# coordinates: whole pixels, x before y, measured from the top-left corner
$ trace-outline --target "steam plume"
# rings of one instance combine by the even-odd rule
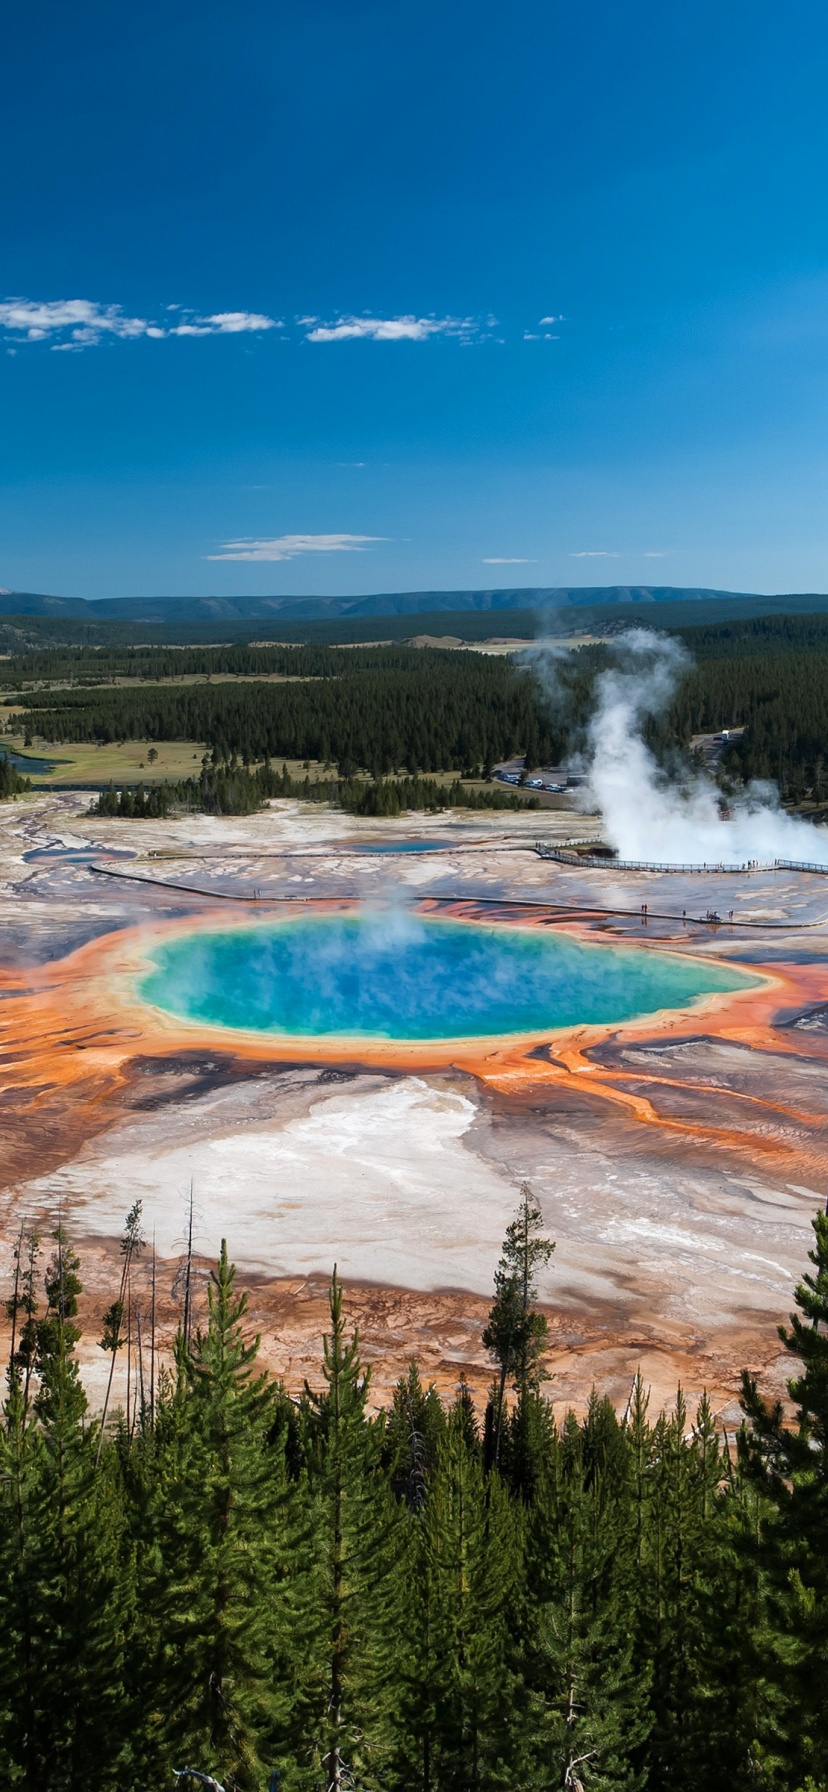
[[[588,727],[588,801],[601,812],[604,836],[623,859],[668,863],[738,864],[784,858],[828,865],[828,830],[782,812],[775,785],[755,782],[723,812],[716,783],[704,771],[673,779],[660,768],[641,735],[644,721],[665,713],[689,658],[679,641],[638,628],[619,638],[616,664],[597,679],[597,704]]]

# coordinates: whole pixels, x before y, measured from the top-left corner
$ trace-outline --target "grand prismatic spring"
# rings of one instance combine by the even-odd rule
[[[140,824],[91,817],[82,794],[31,796],[2,814],[2,1234],[8,1260],[24,1218],[47,1230],[60,1210],[82,1255],[86,1293],[84,1372],[94,1394],[107,1366],[94,1341],[112,1292],[124,1213],[137,1197],[157,1252],[162,1319],[171,1339],[176,1315],[172,1283],[184,1249],[192,1187],[194,1248],[205,1265],[226,1233],[271,1365],[295,1388],[316,1361],[329,1271],[338,1263],[381,1397],[412,1356],[445,1389],[463,1374],[482,1391],[491,1371],[479,1339],[501,1241],[523,1181],[529,1181],[557,1247],[541,1291],[550,1322],[552,1395],[563,1406],[597,1381],[623,1403],[638,1365],[659,1396],[708,1386],[721,1412],[732,1412],[741,1364],[780,1377],[777,1319],[788,1308],[828,1173],[828,879],[815,873],[639,874],[542,861],[533,850],[537,817],[362,823],[284,803],[245,820],[199,817]],[[550,814],[542,823],[550,840],[568,821]]]
[[[325,916],[213,933],[185,934],[158,948],[155,969],[138,985],[142,998],[183,1018],[229,1028],[300,1037],[403,1041],[519,1036],[582,1024],[599,1025],[631,1019],[661,1009],[679,1009],[698,996],[743,989],[750,980],[729,969],[626,947],[596,946],[537,929],[422,919],[392,911],[385,915]]]

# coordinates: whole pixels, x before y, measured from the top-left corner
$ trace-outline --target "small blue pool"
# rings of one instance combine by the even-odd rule
[[[86,863],[94,859],[117,860],[132,860],[136,855],[133,850],[91,846],[66,847],[54,846],[30,849],[22,855],[24,862],[30,863],[69,862]]]
[[[451,842],[401,841],[395,843],[387,842],[377,843],[365,842],[354,845],[350,850],[361,854],[380,855],[429,853],[447,850],[451,846]]]
[[[4,757],[12,767],[22,775],[31,776],[45,776],[52,772],[58,762],[41,758],[26,755],[12,750],[0,749],[0,756]]]

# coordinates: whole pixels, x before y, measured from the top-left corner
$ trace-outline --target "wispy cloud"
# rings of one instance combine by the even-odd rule
[[[289,560],[307,553],[362,552],[368,545],[387,539],[368,535],[346,534],[302,535],[294,534],[276,538],[260,539],[245,538],[223,543],[221,552],[205,556],[209,560],[278,562]]]
[[[331,322],[323,323],[314,318],[296,319],[300,325],[307,326],[306,340],[316,343],[328,343],[355,340],[368,340],[388,342],[411,341],[423,341],[435,336],[454,337],[469,341],[480,333],[480,325],[476,319],[434,316],[420,317],[412,314],[390,318],[366,316],[343,315]]]
[[[44,342],[53,350],[79,351],[112,340],[191,338],[287,330],[284,321],[264,313],[240,310],[205,313],[177,304],[166,304],[159,317],[129,315],[120,305],[79,298],[41,301],[20,297],[0,299],[0,334],[13,353],[15,345]],[[495,335],[498,325],[495,316],[419,315],[413,312],[394,316],[342,313],[325,318],[315,313],[297,314],[287,334],[318,345],[352,341],[395,342],[424,342],[434,339],[453,339],[463,345],[494,340],[503,343],[504,337]],[[562,317],[549,314],[540,319],[539,329],[523,331],[523,341],[558,340],[558,335],[549,327],[563,322]]]
[[[665,551],[644,551],[641,557],[648,558],[658,558],[665,557]]]
[[[171,337],[198,336],[260,332],[279,327],[277,320],[263,314],[239,311],[203,315],[177,307],[169,307],[165,322],[127,315],[119,305],[102,305],[94,300],[78,299],[39,302],[23,298],[9,298],[0,302],[0,328],[11,342],[46,342],[54,349],[81,349],[99,344],[107,339],[130,340],[141,338],[161,340]],[[174,322],[169,321],[169,313],[179,314]]]
[[[236,334],[248,332],[258,332],[282,327],[279,321],[262,314],[243,312],[227,312],[196,317],[168,329],[167,334],[175,336],[198,336],[216,334]]]
[[[618,552],[602,550],[587,550],[572,552],[569,557],[578,558],[619,558],[622,556]]]
[[[492,556],[490,557],[483,557],[482,563],[488,565],[513,565],[536,564],[535,560],[524,557],[514,557]]]
[[[560,341],[560,334],[552,328],[565,320],[563,314],[554,315],[550,314],[539,318],[539,330],[531,331],[526,329],[523,334],[523,341]]]
[[[11,298],[0,303],[0,326],[16,338],[34,342],[67,335],[82,344],[97,341],[107,335],[123,338],[133,338],[145,335],[153,328],[147,320],[126,316],[118,306],[103,306],[91,301],[79,299],[60,301],[39,302],[20,298]],[[158,329],[157,334],[162,335],[164,330]]]

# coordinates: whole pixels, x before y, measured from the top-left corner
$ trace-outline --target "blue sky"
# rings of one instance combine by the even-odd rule
[[[81,0],[73,8],[17,9],[7,24],[0,79],[4,179],[0,188],[0,585],[89,596],[209,592],[335,593],[497,585],[640,583],[717,585],[759,591],[828,589],[828,107],[828,14],[821,0],[769,5],[765,0],[589,0],[389,4],[389,0],[168,0],[131,9]]]

